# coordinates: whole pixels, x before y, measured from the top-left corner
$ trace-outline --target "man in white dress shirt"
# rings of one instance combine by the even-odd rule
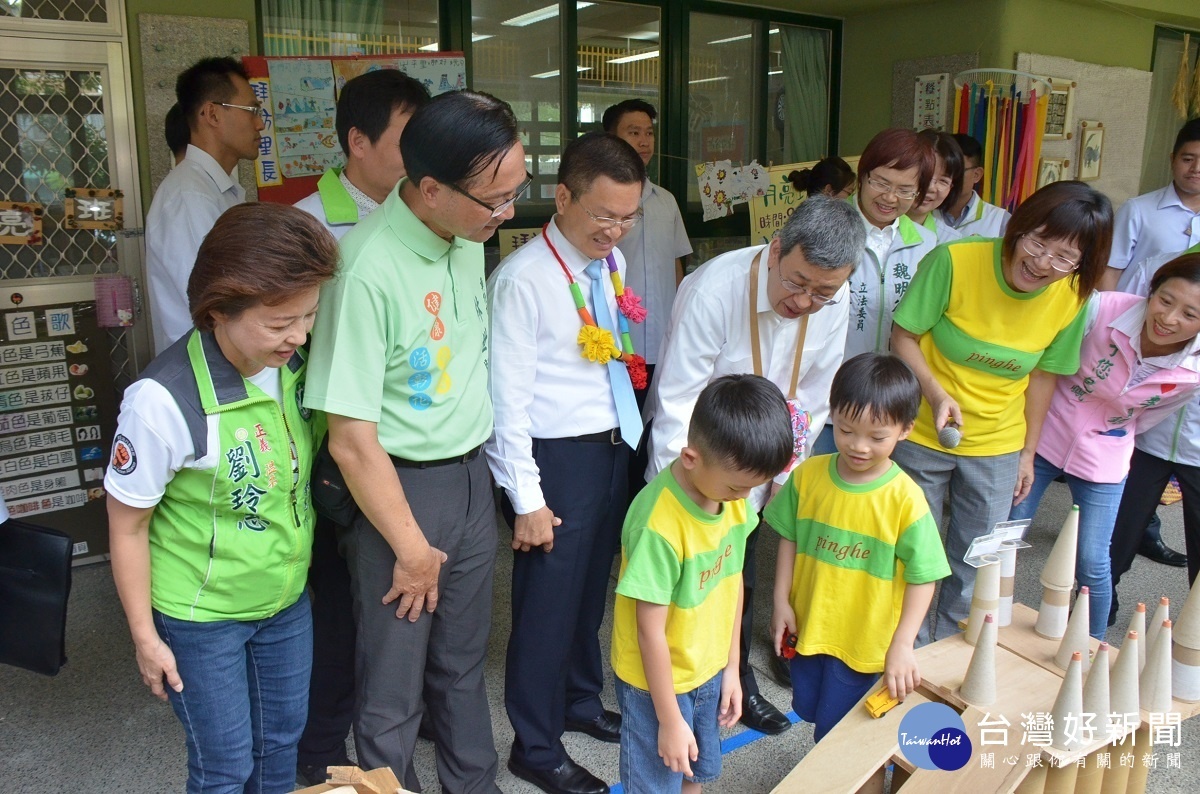
[[[849,319],[846,283],[865,246],[865,229],[853,204],[814,195],[799,205],[771,244],[730,251],[703,264],[685,279],[677,296],[646,412],[650,427],[648,481],[671,463],[685,444],[692,410],[701,390],[714,379],[732,373],[757,373],[776,383],[792,407],[798,459],[807,455],[829,412],[829,392],[832,378],[842,361]],[[742,722],[765,733],[780,733],[791,726],[786,717],[761,695],[748,659],[753,626],[754,552],[759,531],[748,539],[744,572],[744,606],[740,663],[743,693]],[[751,506],[760,511],[786,477],[786,470],[771,484],[755,490],[750,497]]]
[[[318,181],[316,191],[294,205],[313,215],[339,240],[359,221],[379,206],[406,174],[399,144],[402,132],[413,113],[429,101],[429,92],[421,82],[396,69],[380,69],[356,77],[346,82],[338,97],[336,115],[337,136],[346,159],[345,167],[329,168]]]
[[[615,243],[639,220],[644,167],[634,148],[613,135],[593,131],[571,142],[562,154],[555,197],[557,212],[543,233],[506,258],[488,282],[491,332],[490,382],[496,430],[484,448],[496,482],[504,491],[503,511],[513,528],[512,628],[506,661],[505,704],[516,735],[508,765],[514,774],[548,792],[603,794],[608,786],[568,757],[560,738],[564,730],[580,731],[607,742],[619,742],[621,716],[602,707],[603,672],[599,638],[611,569],[628,503],[628,462],[642,432],[626,364],[587,359],[580,344],[581,330],[613,329],[620,323],[611,272],[624,273],[624,260]]]
[[[155,352],[161,352],[193,327],[185,289],[201,243],[220,215],[229,207],[245,202],[245,192],[236,179],[236,168],[240,160],[254,160],[258,155],[260,134],[264,127],[263,110],[240,63],[230,58],[205,58],[180,74],[176,82],[177,102],[191,134],[186,156],[164,179],[154,196],[146,221],[146,267]]]
[[[1100,284],[1101,290],[1125,289],[1128,278],[1124,274],[1145,259],[1163,254],[1177,252],[1200,243],[1200,117],[1184,124],[1177,134],[1171,156],[1172,182],[1164,187],[1126,201],[1118,211],[1114,222],[1112,250],[1107,270]]]
[[[980,143],[973,136],[963,133],[952,135],[962,150],[964,158],[964,175],[962,189],[958,198],[952,206],[935,211],[942,220],[962,236],[1002,237],[1011,215],[1008,211],[984,201],[975,190],[975,186],[983,179],[983,152]]]

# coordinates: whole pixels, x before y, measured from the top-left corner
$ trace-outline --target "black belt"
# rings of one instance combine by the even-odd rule
[[[423,469],[458,464],[465,464],[475,459],[481,452],[482,444],[461,455],[437,460],[425,461],[415,461],[399,458],[395,456],[389,456],[393,464],[398,467],[405,468]]]
[[[569,438],[561,439],[571,441],[587,443],[597,443],[604,442],[616,446],[622,444],[622,438],[620,428],[612,428],[614,429]]]

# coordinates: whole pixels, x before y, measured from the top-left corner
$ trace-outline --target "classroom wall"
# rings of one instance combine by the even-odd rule
[[[155,14],[178,15],[232,19],[245,19],[249,25],[252,53],[257,54],[257,25],[256,4],[251,0],[125,0],[131,73],[137,134],[138,157],[141,164],[140,177],[143,200],[143,211],[148,211],[152,195],[150,170],[146,165],[150,160],[150,145],[148,129],[161,133],[161,125],[148,125],[145,121],[147,117],[145,92],[143,88],[143,61],[140,44],[141,31],[138,19],[138,14]],[[160,141],[155,140],[153,145],[160,145]]]

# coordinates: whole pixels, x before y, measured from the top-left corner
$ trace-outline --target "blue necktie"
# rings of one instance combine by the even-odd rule
[[[611,359],[607,364],[611,388],[618,416],[622,438],[633,450],[637,449],[643,430],[640,414],[626,365],[619,360]],[[594,260],[587,266],[586,271],[591,281],[591,295],[594,318],[599,327],[611,332],[620,347],[620,337],[613,324],[604,290],[603,274],[605,269],[601,260]]]

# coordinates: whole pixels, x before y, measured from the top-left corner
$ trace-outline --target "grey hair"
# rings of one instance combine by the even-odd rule
[[[808,263],[824,269],[839,269],[858,263],[866,244],[866,231],[860,215],[853,205],[848,201],[818,195],[811,195],[796,207],[779,233],[780,256],[787,255],[798,245]]]

